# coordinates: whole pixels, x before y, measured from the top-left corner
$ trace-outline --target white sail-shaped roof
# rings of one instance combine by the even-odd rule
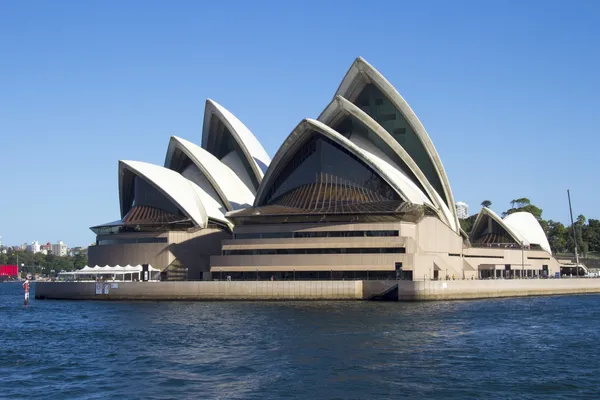
[[[533,214],[526,212],[516,212],[504,217],[503,222],[513,230],[518,231],[525,240],[530,244],[539,245],[544,250],[551,254],[552,252],[547,237],[538,221]]]
[[[175,171],[149,163],[136,161],[119,161],[119,189],[121,212],[123,218],[131,208],[133,200],[133,179],[125,179],[126,172],[130,171],[134,176],[139,176],[168,199],[198,227],[206,227],[209,217],[228,224],[223,212],[220,208],[220,204],[215,201],[201,188]]]
[[[433,206],[425,194],[409,179],[400,171],[387,161],[378,155],[375,150],[362,148],[323,123],[312,119],[305,119],[295,128],[282,145],[273,160],[258,191],[255,201],[255,207],[263,204],[270,186],[277,177],[288,161],[302,145],[314,134],[319,134],[324,136],[340,145],[367,165],[394,189],[402,199],[411,203],[421,205]]]
[[[270,158],[260,143],[248,128],[228,110],[209,98],[206,102],[202,138],[202,147],[211,153],[228,166],[251,188],[256,191],[270,163]],[[235,145],[229,142],[234,141]]]
[[[493,211],[489,208],[483,207],[479,213],[473,225],[471,232],[471,239],[473,242],[476,238],[472,236],[479,230],[478,227],[482,224],[486,223],[490,219],[496,223],[504,229],[514,240],[517,244],[522,245],[526,245],[531,244],[527,240],[521,233],[521,232],[515,229],[510,225],[506,224],[504,220]]]
[[[378,156],[393,165],[416,184],[427,196],[435,206],[444,221],[454,230],[458,232],[458,226],[452,211],[429,182],[419,167],[401,145],[379,124],[361,109],[346,99],[340,96],[335,96],[334,100],[323,111],[318,120],[335,129],[336,125],[343,124],[346,117],[352,118],[369,131],[366,135],[359,132],[354,132],[347,138],[363,149],[371,148],[370,153],[375,152]],[[345,132],[339,132],[347,136]],[[365,140],[369,141],[368,145]]]
[[[372,66],[359,56],[354,62],[341,83],[336,93],[354,103],[371,115],[387,129],[391,129],[390,133],[405,149],[417,164],[448,207],[454,217],[456,226],[458,226],[458,220],[456,216],[455,205],[449,181],[439,156],[423,125],[408,104],[391,84]],[[398,116],[399,112],[398,128],[392,129],[386,126],[394,124]],[[393,109],[389,108],[386,102],[390,103]]]
[[[254,201],[254,196],[252,192],[230,168],[215,157],[206,150],[191,142],[175,136],[170,140],[165,161],[165,167],[182,173],[185,171],[182,168],[187,157],[192,162],[197,173],[201,175],[197,180],[188,175],[187,177],[196,183],[208,194],[215,193],[218,198],[217,200],[223,204],[227,211],[231,211],[251,206]]]

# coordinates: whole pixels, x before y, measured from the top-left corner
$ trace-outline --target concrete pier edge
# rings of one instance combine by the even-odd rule
[[[600,279],[535,279],[531,280],[484,280],[434,281],[232,281],[142,282],[36,282],[35,299],[98,300],[226,300],[362,300],[381,299],[405,301],[457,300],[533,296],[600,293]]]

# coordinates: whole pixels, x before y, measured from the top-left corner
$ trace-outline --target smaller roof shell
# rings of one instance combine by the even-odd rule
[[[254,196],[252,192],[231,169],[206,150],[191,142],[175,136],[171,136],[165,160],[165,167],[175,170],[179,160],[175,159],[177,154],[183,154],[188,157],[206,178],[216,192],[228,211],[232,211],[237,209],[251,206],[254,201]],[[175,151],[180,149],[181,153]]]
[[[132,206],[125,198],[132,198],[133,181],[124,179],[126,171],[131,171],[134,175],[139,176],[145,180],[175,204],[197,227],[206,227],[209,217],[229,224],[223,213],[220,209],[220,205],[215,201],[200,187],[173,170],[145,162],[122,160],[119,164],[119,189],[121,212],[121,217],[125,216]]]
[[[472,228],[470,240],[472,241],[476,238],[471,237],[476,230],[478,226],[482,223],[488,218],[490,218],[504,228],[507,232],[518,244],[523,245],[528,245],[529,243],[520,231],[515,230],[511,225],[506,224],[502,218],[489,208],[483,207],[477,216]]]
[[[542,249],[551,254],[552,252],[547,237],[538,221],[533,214],[526,212],[517,212],[508,215],[503,220],[506,226],[511,227],[514,231],[518,231],[529,244],[539,245]]]
[[[248,128],[234,115],[222,106],[211,99],[207,99],[205,109],[202,137],[202,147],[211,152],[214,150],[209,148],[210,136],[216,134],[210,130],[212,117],[215,117],[221,121],[229,131],[236,142],[239,146],[243,154],[238,156],[245,157],[251,167],[257,182],[261,182],[264,174],[271,161],[270,158],[260,143]]]

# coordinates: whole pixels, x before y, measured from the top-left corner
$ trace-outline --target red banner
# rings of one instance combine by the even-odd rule
[[[1,265],[0,268],[0,276],[5,276],[14,277],[18,276],[18,266],[16,265]]]

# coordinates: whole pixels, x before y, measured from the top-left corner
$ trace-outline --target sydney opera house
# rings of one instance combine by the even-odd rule
[[[529,213],[514,213],[503,219],[487,208],[481,210],[470,234],[461,231],[450,183],[439,156],[426,130],[405,100],[383,76],[362,58],[357,58],[349,69],[333,98],[317,119],[303,119],[284,141],[272,160],[250,130],[230,112],[212,100],[206,101],[201,146],[177,137],[171,137],[163,166],[134,161],[119,161],[119,196],[121,220],[90,228],[97,234],[96,244],[89,248],[89,265],[149,264],[160,269],[164,280],[201,279],[237,280],[448,279],[478,279],[512,277],[534,277],[554,274],[560,267],[537,220]]]

